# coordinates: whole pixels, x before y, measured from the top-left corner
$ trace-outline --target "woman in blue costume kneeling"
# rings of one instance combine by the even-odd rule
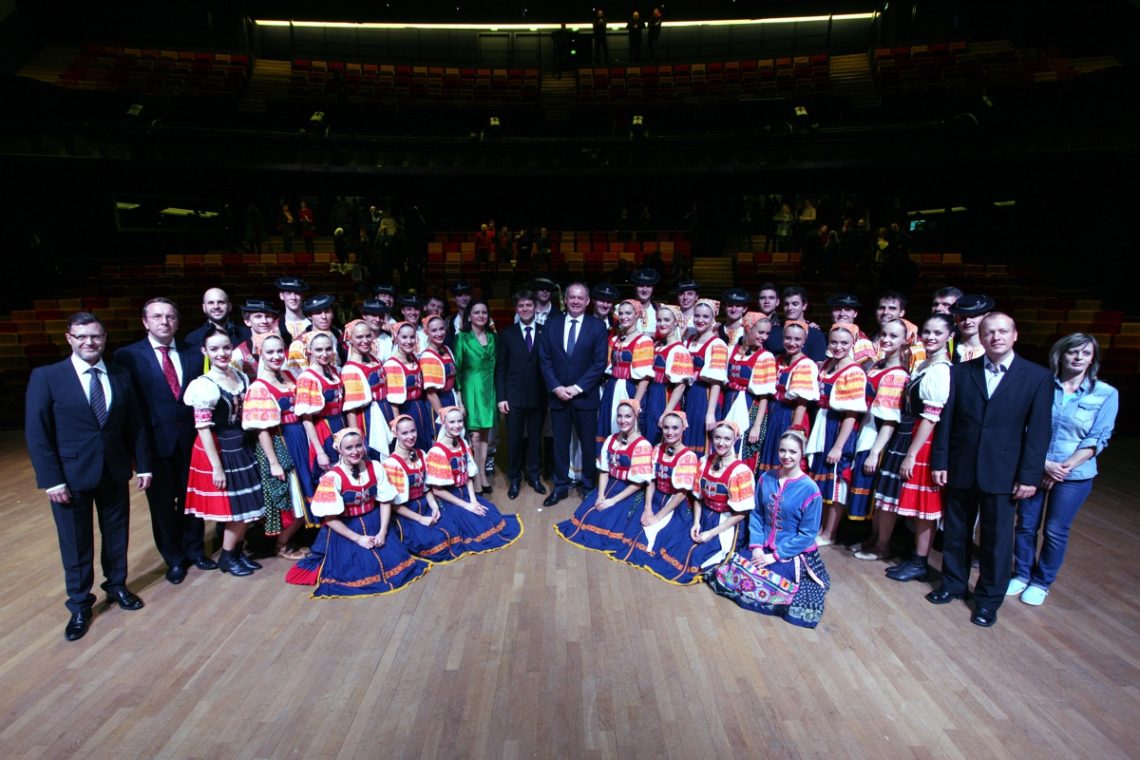
[[[502,515],[493,503],[475,492],[473,477],[479,472],[470,448],[464,439],[465,417],[463,409],[456,407],[446,407],[441,410],[439,439],[426,454],[426,481],[444,514],[441,521],[454,526],[462,540],[462,550],[471,553],[491,552],[505,547],[515,542],[523,532],[522,522],[516,514]]]
[[[617,431],[606,438],[597,462],[598,487],[587,494],[573,516],[568,520],[558,523],[554,528],[560,537],[581,547],[607,553],[623,549],[623,537],[629,525],[639,519],[643,509],[646,485],[652,478],[652,447],[646,439],[639,434],[637,426],[638,407],[635,401],[628,399],[619,403],[616,412]]]
[[[393,593],[418,579],[430,569],[430,563],[411,555],[401,542],[388,534],[391,517],[391,503],[396,495],[380,464],[367,458],[362,432],[358,428],[347,427],[334,435],[334,445],[340,460],[322,476],[312,502],[312,511],[325,521],[314,544],[315,554],[297,563],[287,576],[287,582],[300,585],[314,584],[313,598],[329,598],[371,596]]]

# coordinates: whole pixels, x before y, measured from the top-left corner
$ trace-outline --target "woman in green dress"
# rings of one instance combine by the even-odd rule
[[[494,376],[496,351],[495,336],[491,329],[490,314],[486,300],[474,299],[469,304],[464,316],[462,329],[455,337],[454,353],[470,439],[472,453],[479,470],[474,479],[474,486],[484,494],[492,493],[492,489],[485,470],[489,433],[495,422],[496,410]]]

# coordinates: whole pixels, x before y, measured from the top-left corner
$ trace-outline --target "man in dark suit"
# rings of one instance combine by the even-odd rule
[[[965,597],[970,573],[972,536],[976,516],[980,513],[981,531],[980,575],[974,591],[975,608],[970,621],[985,628],[993,625],[1008,586],[1012,560],[1015,502],[1031,497],[1042,479],[1046,454],[1051,438],[1053,383],[1049,371],[1014,354],[1017,333],[1015,323],[1006,313],[994,312],[986,316],[980,327],[985,356],[952,367],[950,395],[935,432],[930,463],[935,484],[944,488],[942,586],[926,596],[931,603],[942,604]]]
[[[599,400],[598,388],[607,360],[607,334],[603,322],[585,313],[590,301],[589,292],[584,284],[576,281],[566,289],[566,313],[551,317],[547,322],[539,346],[540,369],[547,388],[554,440],[554,487],[543,506],[552,506],[568,496],[571,435],[573,429],[585,450],[595,438]],[[585,489],[592,489],[596,483],[596,470],[594,458],[584,454],[582,464],[582,484]]]
[[[142,320],[146,338],[115,351],[114,363],[128,372],[141,407],[144,426],[152,454],[153,476],[147,495],[156,547],[167,565],[166,579],[177,586],[185,579],[187,565],[192,564],[202,570],[217,569],[217,564],[205,556],[203,520],[183,512],[190,457],[196,434],[192,408],[181,401],[186,388],[202,371],[201,354],[175,338],[180,316],[176,306],[166,298],[153,298],[143,306]]]
[[[140,490],[150,487],[150,451],[129,375],[121,368],[107,366],[102,359],[107,337],[102,322],[90,312],[79,312],[69,317],[67,339],[73,354],[61,362],[33,370],[26,394],[26,440],[38,487],[46,489],[57,530],[71,616],[64,633],[68,641],[80,639],[89,629],[95,597],[90,593],[94,582],[92,508],[97,509],[102,541],[101,560],[108,600],[129,611],[143,608],[143,601],[126,588],[129,521],[129,481],[134,460]]]
[[[206,317],[205,323],[194,330],[186,336],[186,343],[196,352],[200,351],[203,343],[205,334],[214,326],[224,329],[231,338],[232,345],[236,346],[250,337],[251,332],[245,325],[231,319],[232,305],[227,293],[219,288],[210,288],[203,294],[202,310]]]
[[[508,498],[514,499],[518,496],[522,474],[524,433],[526,438],[527,483],[539,494],[546,494],[546,489],[540,478],[540,456],[543,424],[545,416],[546,391],[539,365],[538,345],[544,328],[535,322],[535,307],[533,291],[521,290],[512,295],[518,320],[500,332],[496,345],[495,384],[498,409],[506,417],[509,451],[508,476],[509,481]]]

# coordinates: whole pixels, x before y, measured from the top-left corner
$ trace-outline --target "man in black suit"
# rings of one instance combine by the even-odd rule
[[[129,611],[143,608],[143,601],[126,588],[129,521],[129,483],[133,459],[138,472],[138,487],[145,490],[150,484],[150,451],[129,375],[121,368],[105,365],[103,356],[107,335],[101,320],[90,312],[79,312],[69,317],[67,339],[73,355],[60,362],[33,370],[26,393],[26,440],[38,487],[46,490],[56,525],[71,616],[64,633],[68,641],[80,639],[89,629],[95,597],[90,593],[94,582],[92,508],[97,510],[102,540],[101,560],[108,600]]]
[[[205,323],[187,335],[186,342],[195,352],[199,352],[202,346],[205,334],[214,326],[224,329],[231,338],[232,345],[236,346],[250,337],[250,331],[245,325],[230,318],[232,307],[228,294],[220,288],[210,288],[203,294],[202,310],[206,317]]]
[[[551,317],[546,323],[539,349],[540,368],[547,388],[554,440],[554,487],[543,506],[552,506],[568,496],[571,434],[572,429],[585,448],[595,439],[599,401],[598,387],[607,361],[607,333],[603,322],[585,313],[590,301],[589,292],[584,284],[576,281],[566,289],[566,313]],[[582,484],[585,489],[593,489],[596,483],[596,468],[593,456],[584,455],[582,463]]]
[[[1045,458],[1051,438],[1053,387],[1051,372],[1014,354],[1017,333],[1014,321],[1006,314],[994,311],[984,318],[980,330],[986,356],[953,366],[949,398],[937,426],[931,454],[932,477],[936,485],[944,487],[942,587],[926,596],[931,603],[944,604],[966,596],[971,564],[972,535],[976,516],[980,513],[981,531],[980,575],[974,590],[975,608],[970,621],[985,628],[994,625],[1009,582],[1012,561],[1015,502],[1032,497],[1043,476]]]
[[[512,295],[518,320],[500,332],[496,345],[495,381],[498,410],[506,417],[509,451],[508,476],[509,481],[508,498],[514,499],[518,496],[522,473],[524,432],[527,440],[526,447],[527,482],[538,494],[546,494],[546,489],[540,478],[540,456],[543,424],[545,416],[546,390],[540,370],[538,345],[544,328],[535,322],[535,307],[533,291],[521,290]]]
[[[115,351],[114,362],[129,373],[136,398],[140,401],[144,426],[152,454],[153,476],[147,496],[156,547],[167,565],[166,579],[177,586],[185,579],[187,565],[192,564],[202,570],[216,570],[217,564],[205,556],[203,520],[184,513],[190,455],[196,434],[192,408],[181,401],[186,388],[202,371],[201,354],[175,339],[180,317],[177,307],[166,298],[153,298],[143,306],[142,320],[146,338]]]

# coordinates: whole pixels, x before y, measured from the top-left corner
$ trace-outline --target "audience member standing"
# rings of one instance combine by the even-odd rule
[[[648,22],[648,43],[651,59],[656,60],[656,45],[660,37],[662,29],[663,17],[660,8],[654,8]]]
[[[598,8],[593,23],[593,58],[592,60],[595,65],[608,63],[607,21],[603,9]]]
[[[634,10],[626,26],[629,49],[629,58],[630,62],[639,62],[641,57],[642,36],[645,23],[641,20],[639,11]]]

